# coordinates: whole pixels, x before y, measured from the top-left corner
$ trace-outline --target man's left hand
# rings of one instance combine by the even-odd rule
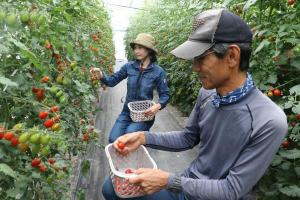
[[[129,179],[129,182],[136,185],[139,185],[145,194],[149,195],[159,191],[167,186],[168,180],[168,178],[170,173],[157,169],[153,169],[141,168],[134,172],[139,175],[136,175],[138,176]]]

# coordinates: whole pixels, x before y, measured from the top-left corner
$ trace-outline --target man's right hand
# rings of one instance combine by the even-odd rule
[[[103,78],[103,74],[101,70],[99,69],[101,68],[91,68],[90,71],[90,78],[92,81],[97,80],[101,80]]]
[[[145,136],[144,132],[135,132],[133,133],[126,134],[122,136],[121,136],[115,141],[113,145],[115,149],[123,155],[126,155],[131,152],[135,150],[141,145],[145,144]]]

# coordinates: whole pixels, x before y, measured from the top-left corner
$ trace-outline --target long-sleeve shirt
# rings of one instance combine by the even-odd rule
[[[170,151],[181,151],[190,149],[200,143],[200,153],[184,172],[179,176],[172,175],[169,177],[168,188],[174,184],[174,178],[180,184],[179,191],[184,193],[189,200],[231,200],[244,199],[245,196],[253,187],[262,176],[270,164],[288,130],[286,116],[282,110],[266,96],[260,92],[257,88],[254,88],[244,97],[236,103],[227,105],[223,105],[218,108],[212,105],[211,98],[216,91],[201,89],[195,106],[189,117],[186,127],[183,131],[156,133],[145,132],[147,146],[158,149]]]
[[[164,109],[170,98],[170,94],[169,89],[167,83],[166,73],[161,67],[154,63],[152,63],[144,70],[140,70],[140,62],[136,61],[131,61],[122,66],[120,70],[110,76],[106,75],[101,80],[102,83],[110,87],[113,87],[123,80],[123,79],[128,78],[127,83],[127,92],[125,106],[130,102],[134,101],[149,100],[153,100],[153,92],[155,88],[158,92],[159,98],[159,102]]]

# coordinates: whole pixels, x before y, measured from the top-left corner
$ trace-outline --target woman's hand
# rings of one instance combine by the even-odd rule
[[[134,132],[132,133],[126,134],[122,136],[119,137],[113,144],[114,148],[120,153],[123,155],[126,155],[131,152],[138,148],[141,145],[145,144],[145,137],[144,132]]]
[[[92,81],[97,80],[101,80],[103,78],[103,74],[101,70],[98,68],[91,68],[90,71],[90,78]]]
[[[155,116],[155,115],[159,110],[160,108],[161,110],[161,104],[159,103],[157,104],[156,104],[149,108],[145,111],[145,116],[147,117],[151,116]]]

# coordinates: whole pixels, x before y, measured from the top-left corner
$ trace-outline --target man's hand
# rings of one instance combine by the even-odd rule
[[[161,104],[159,103],[157,104],[156,104],[149,108],[145,111],[145,115],[146,117],[150,116],[154,116],[159,110],[161,108]]]
[[[103,78],[103,74],[101,70],[98,68],[91,68],[90,71],[90,78],[92,81],[97,80],[101,80]]]
[[[124,135],[119,137],[113,144],[114,148],[120,153],[123,155],[126,155],[131,152],[138,148],[141,145],[145,144],[145,137],[144,132],[135,132],[133,133],[126,134]]]
[[[139,175],[136,176],[136,177],[129,178],[129,182],[136,185],[139,185],[145,194],[149,195],[159,191],[166,187],[168,182],[169,173],[158,169],[153,169],[141,168],[134,172]]]

